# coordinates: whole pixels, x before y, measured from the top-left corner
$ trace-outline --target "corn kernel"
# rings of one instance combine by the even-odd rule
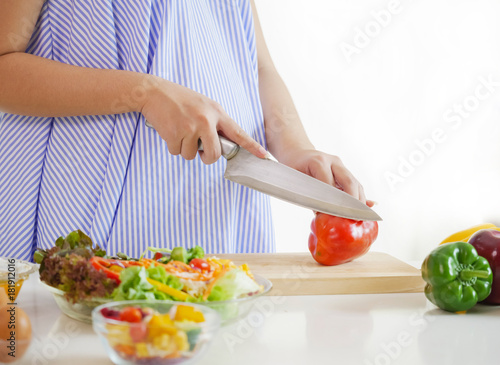
[[[136,353],[138,357],[149,357],[149,353],[148,348],[146,343],[142,342],[136,344]]]
[[[173,339],[179,351],[187,351],[189,348],[188,338],[186,333],[181,331],[179,332],[177,332],[173,337]]]
[[[133,341],[130,335],[129,326],[127,325],[107,325],[108,334],[107,332],[107,338],[111,346],[114,346],[118,344],[122,344],[126,345],[133,344]]]
[[[170,335],[166,334],[162,334],[162,335],[155,337],[152,342],[153,342],[153,346],[158,349],[165,350],[167,349],[170,342]]]

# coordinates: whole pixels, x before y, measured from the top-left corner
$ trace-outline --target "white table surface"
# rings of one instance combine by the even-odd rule
[[[200,361],[200,365],[216,365],[235,364],[239,365],[294,364],[387,365],[401,364],[448,365],[487,365],[500,364],[500,307],[478,305],[464,315],[451,314],[440,310],[427,301],[423,293],[413,294],[383,294],[269,297],[262,298],[246,320],[221,329],[212,346]],[[111,364],[91,326],[74,320],[61,313],[50,293],[38,283],[38,277],[35,273],[24,285],[17,300],[19,306],[25,310],[31,319],[33,330],[33,340],[27,354],[15,364],[46,365]]]

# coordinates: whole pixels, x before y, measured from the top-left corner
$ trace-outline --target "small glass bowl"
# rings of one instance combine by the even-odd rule
[[[23,284],[36,269],[34,264],[22,260],[7,258],[0,258],[0,290],[4,290],[10,302],[15,302]],[[11,285],[13,281],[14,285]]]
[[[93,329],[99,336],[111,361],[116,365],[156,364],[160,365],[183,364],[191,364],[199,360],[208,348],[220,327],[220,318],[217,312],[205,306],[195,304],[170,301],[158,301],[134,300],[108,303],[95,308],[92,313]],[[144,322],[132,323],[104,317],[101,312],[103,309],[110,310],[120,310],[127,307],[133,307],[161,314],[171,313],[171,318],[175,318],[175,312],[179,306],[191,307],[203,313],[204,321],[199,323],[191,322],[174,322],[176,331],[172,332],[170,326],[168,332],[162,326]]]

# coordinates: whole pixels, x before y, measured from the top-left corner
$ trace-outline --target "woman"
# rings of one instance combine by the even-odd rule
[[[254,5],[250,0],[144,0],[140,1],[120,0],[107,1],[87,0],[5,0],[0,6],[0,110],[6,113],[0,123],[0,255],[30,259],[35,246],[50,247],[57,237],[80,228],[111,253],[123,252],[136,257],[148,246],[202,245],[207,252],[274,252],[274,240],[269,198],[259,193],[223,179],[225,161],[221,158],[217,134],[222,134],[259,157],[267,155],[264,146],[281,162],[344,190],[362,201],[366,201],[362,187],[336,157],[315,150],[305,133],[288,91],[275,69],[265,44]],[[203,142],[204,150],[197,158],[198,139]],[[155,128],[147,129],[146,120]]]

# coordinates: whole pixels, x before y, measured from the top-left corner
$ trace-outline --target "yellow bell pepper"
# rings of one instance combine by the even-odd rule
[[[203,313],[201,311],[197,310],[190,306],[180,305],[178,305],[176,311],[175,317],[175,321],[184,321],[182,320],[192,321],[198,323],[203,322],[205,321]]]
[[[154,285],[157,289],[175,298],[180,300],[185,301],[189,298],[193,298],[190,295],[186,293],[171,287],[155,280],[148,278],[147,277],[147,281],[151,284]]]
[[[151,339],[153,339],[164,334],[171,335],[175,335],[178,331],[173,322],[168,314],[164,314],[162,315],[153,315],[148,325],[149,329],[148,336]]]
[[[486,223],[482,224],[476,225],[465,230],[460,231],[453,234],[448,237],[441,242],[440,245],[451,242],[468,242],[469,238],[476,232],[482,229],[494,229],[500,231],[500,228],[495,226],[494,224],[489,223]]]

